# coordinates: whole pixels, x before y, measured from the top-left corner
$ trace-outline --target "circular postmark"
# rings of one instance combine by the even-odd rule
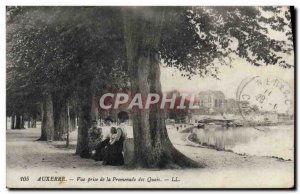
[[[256,77],[247,78],[242,81],[239,86],[236,95],[238,106],[239,111],[242,117],[249,125],[254,126],[265,126],[277,124],[281,122],[279,116],[286,118],[289,117],[293,117],[294,109],[294,98],[293,91],[289,84],[285,81],[281,79],[276,77],[268,78],[263,78],[259,76],[254,76]]]

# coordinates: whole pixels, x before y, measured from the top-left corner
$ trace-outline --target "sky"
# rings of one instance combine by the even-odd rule
[[[232,67],[226,66],[220,66],[220,72],[218,76],[220,80],[210,77],[202,78],[199,76],[193,76],[190,81],[188,78],[182,77],[179,71],[173,68],[161,67],[161,79],[162,89],[164,92],[169,91],[175,89],[180,91],[189,92],[197,92],[207,90],[219,90],[224,92],[226,98],[235,98],[238,87],[242,81],[246,78],[257,76],[264,78],[272,77],[276,77],[281,79],[287,82],[292,89],[294,88],[294,68],[289,69],[285,69],[281,67],[277,66],[265,66],[257,67],[250,64],[245,60],[240,58],[237,58],[231,62]],[[293,56],[287,56],[287,61],[293,61]]]
[[[294,68],[289,69],[285,69],[278,66],[265,66],[257,67],[250,64],[245,60],[238,57],[233,60],[231,64],[232,68],[228,66],[220,66],[219,69],[220,74],[218,76],[220,80],[210,77],[202,78],[195,76],[190,80],[187,78],[182,77],[179,71],[173,68],[161,67],[161,75],[162,91],[168,91],[176,89],[180,91],[191,92],[197,92],[205,90],[219,90],[224,92],[226,98],[235,98],[236,92],[239,85],[245,78],[257,76],[261,76],[262,78],[275,77],[279,78],[287,82],[292,90],[294,89]],[[272,30],[269,26],[265,26],[268,30],[268,36],[274,39],[283,41],[287,41],[287,36],[284,35],[284,33]],[[282,56],[288,63],[294,65],[294,55],[285,55]],[[261,12],[266,17],[271,17],[275,13],[269,12]],[[287,7],[283,7],[283,9],[288,9]]]

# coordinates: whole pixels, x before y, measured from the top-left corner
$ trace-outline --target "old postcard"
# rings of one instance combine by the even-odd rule
[[[160,7],[60,6],[6,6],[6,174],[7,188],[74,188],[121,189],[136,188],[149,189],[168,188],[172,189],[185,188],[294,188],[295,153],[294,122],[295,87],[294,40],[294,8],[286,6],[251,7],[247,6],[206,7],[200,6],[179,7],[173,6]]]

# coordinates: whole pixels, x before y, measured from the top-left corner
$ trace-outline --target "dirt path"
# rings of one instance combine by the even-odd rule
[[[64,141],[56,142],[49,142],[37,141],[40,135],[39,129],[27,129],[25,130],[7,130],[7,168],[21,169],[44,168],[50,168],[55,170],[66,169],[64,168],[70,169],[81,168],[85,169],[98,167],[102,167],[101,162],[95,162],[94,160],[81,158],[75,154],[74,156],[76,146],[75,144],[76,142],[73,133],[70,145],[67,149]]]
[[[162,182],[156,182],[138,183],[132,184],[127,182],[115,183],[106,182],[100,184],[96,182],[88,183],[87,182],[79,183],[74,180],[64,185],[60,185],[53,183],[46,183],[34,182],[39,176],[58,175],[63,175],[75,180],[79,176],[83,176],[87,177],[94,176],[107,176],[130,177],[142,176],[146,178],[151,177],[157,177],[161,179],[172,179],[169,177],[180,177],[180,183],[163,183],[165,187],[198,187],[280,187],[284,186],[289,187],[293,185],[293,162],[283,161],[273,158],[249,156],[244,156],[233,153],[198,147],[186,141],[186,134],[180,134],[175,130],[169,130],[170,138],[176,148],[189,157],[201,163],[205,163],[206,167],[202,169],[170,170],[145,170],[141,169],[137,170],[129,170],[123,167],[104,166],[99,162],[89,159],[84,159],[74,155],[76,139],[76,133],[71,133],[71,146],[65,149],[65,142],[46,142],[36,141],[40,134],[40,129],[28,129],[24,130],[7,130],[7,178],[8,186],[13,187],[19,186],[26,187],[38,187],[42,186],[47,187],[110,187],[114,186],[123,187],[162,187]],[[24,175],[31,176],[31,183],[19,183],[19,177]]]

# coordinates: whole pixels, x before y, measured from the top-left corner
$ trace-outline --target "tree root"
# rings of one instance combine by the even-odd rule
[[[173,146],[169,148],[168,147],[167,151],[162,152],[162,153],[159,160],[155,163],[149,165],[149,163],[138,157],[134,157],[134,159],[128,164],[126,166],[127,169],[142,169],[146,168],[151,169],[178,169],[199,168],[203,168],[207,165],[201,162],[197,162],[189,158],[180,152],[175,148]]]

